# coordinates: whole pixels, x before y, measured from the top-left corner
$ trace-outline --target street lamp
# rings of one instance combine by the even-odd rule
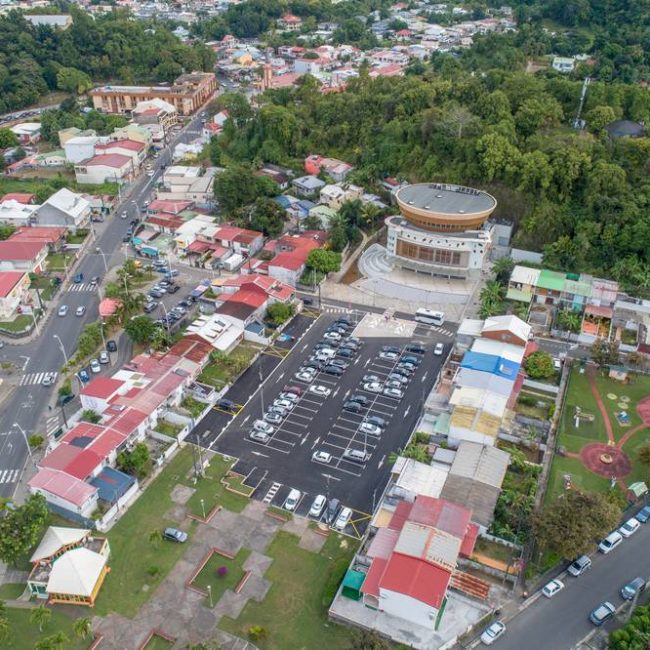
[[[96,247],[95,250],[96,254],[97,254],[101,255],[105,269],[105,273],[108,273],[108,267],[105,254],[100,247]]]
[[[169,324],[168,313],[166,308],[164,304],[161,299],[160,303],[159,303],[163,310],[165,315],[165,323],[168,335],[170,334]]]
[[[64,345],[62,341],[58,335],[54,334],[53,338],[57,339],[58,342],[62,353],[64,357],[65,363],[67,366],[68,362],[68,357],[66,353]]]
[[[14,427],[18,428],[20,432],[21,432],[25,442],[28,452],[28,454],[33,464],[34,462],[31,449],[31,448],[28,441],[27,435],[25,431],[19,424],[15,422],[13,425]]]
[[[207,585],[208,592],[209,596],[210,608],[214,607],[213,606],[213,602],[212,595],[211,585]]]
[[[204,504],[204,500],[202,497],[200,500],[202,511],[203,518],[205,521],[206,517]]]

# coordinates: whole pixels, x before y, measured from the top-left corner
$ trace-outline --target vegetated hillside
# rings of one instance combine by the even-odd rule
[[[69,11],[73,18],[73,25],[64,31],[44,26],[34,26],[27,22],[21,14],[13,11],[0,18],[0,113],[18,109],[32,104],[49,91],[59,89],[71,93],[82,92],[92,87],[94,81],[117,79],[124,83],[171,81],[184,71],[212,69],[215,54],[204,45],[185,46],[163,25],[129,19],[127,12],[118,11],[93,18],[84,11],[72,7]]]
[[[240,162],[261,160],[298,166],[303,158],[313,152],[337,156],[357,166],[354,178],[367,183],[389,176],[401,176],[411,181],[442,181],[475,185],[494,191],[503,204],[500,214],[519,217],[518,243],[545,252],[547,263],[561,269],[590,271],[615,277],[639,292],[650,286],[650,248],[647,243],[650,232],[650,184],[648,172],[650,141],[646,138],[610,141],[602,127],[616,118],[650,119],[650,94],[638,85],[591,83],[584,111],[589,126],[587,131],[576,131],[571,126],[579,101],[581,83],[552,74],[538,76],[493,69],[482,75],[468,73],[456,60],[445,58],[436,70],[428,69],[424,76],[416,75],[370,80],[363,70],[359,79],[351,82],[346,92],[321,94],[314,79],[304,77],[300,88],[268,92],[260,109],[253,112],[239,96],[223,96],[220,103],[229,107],[232,116],[219,143],[225,155]]]

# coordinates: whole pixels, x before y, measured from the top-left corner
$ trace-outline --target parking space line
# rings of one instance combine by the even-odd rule
[[[300,403],[297,403],[292,412],[293,412],[294,414],[297,409],[301,409],[313,413],[318,413],[318,409],[315,409],[304,406]]]
[[[299,418],[310,421],[314,418],[312,416],[304,415],[306,414],[296,413],[295,411],[288,415],[286,419],[290,418]]]
[[[277,429],[276,428],[276,432],[285,432],[290,434],[293,435],[301,437],[304,434],[301,432],[297,432],[283,426],[282,426]],[[296,423],[291,423],[294,424]]]

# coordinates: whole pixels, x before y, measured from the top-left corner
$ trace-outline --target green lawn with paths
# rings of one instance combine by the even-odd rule
[[[144,650],[168,650],[172,648],[174,644],[166,639],[156,634],[154,634],[146,645],[145,644]]]
[[[193,585],[202,589],[207,593],[209,585],[211,587],[213,607],[227,589],[234,590],[244,576],[245,572],[242,567],[251,552],[249,549],[241,548],[235,558],[231,559],[214,552],[208,561],[200,572],[193,581]],[[225,567],[226,571],[225,575],[221,576],[217,573],[220,567]],[[209,606],[209,598],[206,597],[204,605]]]
[[[266,637],[254,643],[263,650],[285,650],[291,648],[345,648],[356,634],[351,628],[338,625],[328,620],[327,609],[330,603],[323,603],[324,590],[331,572],[337,567],[350,562],[357,544],[348,538],[332,533],[319,554],[299,548],[297,536],[280,530],[265,553],[274,559],[265,576],[272,584],[264,600],[260,603],[249,601],[237,620],[224,617],[218,626],[245,639],[251,626],[262,626],[266,631]]]
[[[3,649],[20,650],[26,650],[34,648],[36,643],[61,631],[69,638],[65,645],[65,650],[86,650],[92,642],[91,637],[83,640],[76,636],[73,630],[74,619],[53,609],[51,618],[43,627],[43,631],[39,632],[39,627],[30,621],[30,609],[6,607],[6,614],[9,625],[9,638],[0,644]],[[85,608],[78,607],[78,617],[90,616],[94,612]]]

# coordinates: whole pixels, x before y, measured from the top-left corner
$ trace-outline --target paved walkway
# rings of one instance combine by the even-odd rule
[[[251,650],[255,646],[215,628],[223,616],[237,618],[250,598],[261,603],[272,584],[263,577],[273,560],[264,553],[280,528],[301,536],[301,547],[318,552],[326,540],[308,527],[308,522],[300,520],[285,523],[266,515],[266,505],[252,500],[240,514],[221,509],[208,524],[199,524],[183,557],[156,590],[156,592],[132,620],[113,613],[105,618],[93,618],[93,630],[105,637],[100,647],[118,650],[135,650],[154,629],[176,639],[175,648],[183,648],[212,640],[218,641],[222,647],[234,650]],[[207,605],[205,596],[184,586],[209,551],[215,547],[235,555],[242,548],[250,549],[251,553],[242,567],[252,575],[238,594],[228,589],[211,610]]]

